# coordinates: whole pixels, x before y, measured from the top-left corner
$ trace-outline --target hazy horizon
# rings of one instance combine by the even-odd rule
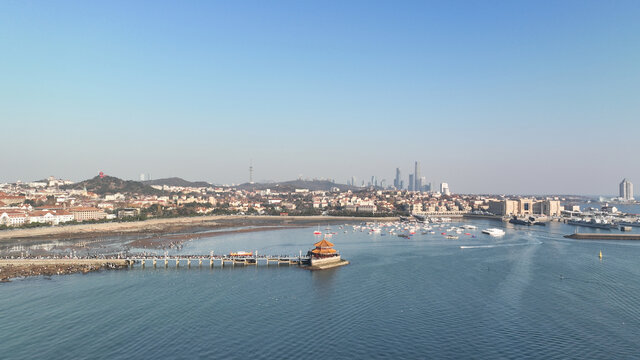
[[[101,172],[121,178],[137,180],[142,172],[156,179],[174,176],[223,184],[248,182],[251,160],[255,179],[331,178],[342,184],[355,175],[358,185],[374,176],[392,184],[398,166],[406,183],[415,161],[421,162],[421,174],[435,186],[447,181],[453,193],[534,194],[615,194],[623,177],[640,184],[640,170],[633,162],[640,149],[636,134],[640,131],[640,65],[640,3],[635,1],[423,2],[210,2],[125,2],[89,3],[63,0],[59,2],[0,2],[0,75],[0,120],[4,136],[0,143],[3,156],[0,182],[33,181],[52,175],[80,182]]]

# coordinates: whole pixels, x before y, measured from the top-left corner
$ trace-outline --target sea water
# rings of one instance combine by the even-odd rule
[[[358,231],[332,225],[332,241],[351,264],[341,268],[313,272],[294,266],[205,266],[151,267],[77,275],[30,278],[0,285],[0,359],[86,359],[301,358],[334,359],[409,358],[538,358],[542,359],[597,358],[619,359],[640,357],[640,241],[592,241],[563,239],[562,234],[575,232],[573,227],[553,222],[545,227],[515,226],[498,222],[465,221],[477,225],[479,229],[453,240],[437,234],[415,234],[410,239]],[[314,227],[227,235],[189,241],[179,252],[185,254],[221,254],[239,250],[256,251],[260,254],[298,254],[309,249],[318,238],[313,235]],[[507,235],[496,239],[480,233],[481,228],[504,227]]]

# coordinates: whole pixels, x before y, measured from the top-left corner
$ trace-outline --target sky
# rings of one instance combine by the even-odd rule
[[[296,178],[331,178],[343,184],[354,175],[359,182],[373,175],[391,184],[398,166],[406,179],[418,160],[429,183],[448,182],[453,192],[512,194],[615,194],[622,177],[640,184],[640,141],[640,1],[634,1],[226,1],[0,1],[0,171],[0,182],[31,181],[50,176],[74,180],[90,179],[100,171],[125,179],[138,179],[142,172],[156,179],[174,176],[223,184],[248,182],[250,161],[254,168],[254,180],[288,180]]]

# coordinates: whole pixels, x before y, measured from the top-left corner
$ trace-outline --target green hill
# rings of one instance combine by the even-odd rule
[[[170,178],[159,179],[153,180],[143,181],[142,183],[146,185],[164,185],[169,186],[190,187],[208,187],[212,186],[209,183],[202,181],[191,182],[178,177],[172,177]]]
[[[121,193],[145,195],[159,195],[163,193],[162,191],[155,189],[150,186],[137,181],[125,180],[110,176],[104,176],[103,178],[97,177],[70,185],[64,186],[63,189],[70,189],[81,190],[85,188],[90,192],[93,192],[99,195]]]

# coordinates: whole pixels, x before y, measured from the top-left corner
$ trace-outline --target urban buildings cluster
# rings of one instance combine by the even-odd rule
[[[371,216],[413,215],[437,216],[458,215],[499,216],[527,216],[531,215],[560,216],[565,212],[572,213],[581,209],[560,197],[538,197],[467,195],[451,194],[446,183],[441,184],[439,192],[382,189],[373,187],[344,191],[335,186],[325,190],[312,190],[304,188],[288,189],[262,189],[227,186],[190,187],[160,185],[152,185],[159,192],[153,195],[115,192],[98,194],[82,189],[68,189],[63,186],[74,183],[49,177],[48,181],[25,183],[0,184],[0,227],[55,225],[78,222],[135,219],[154,217],[202,215],[207,214],[325,215],[356,215]],[[620,186],[621,198],[632,198],[632,184],[625,179]],[[419,164],[416,163],[414,175],[419,175]],[[415,183],[415,177],[413,187],[420,186],[421,182]]]
[[[426,177],[421,176],[421,170],[419,161],[415,161],[413,173],[408,175],[407,183],[403,178],[401,168],[396,168],[394,180],[392,185],[388,185],[385,179],[379,180],[376,176],[372,176],[370,181],[366,183],[363,179],[360,184],[357,183],[355,175],[353,176],[347,181],[347,185],[358,187],[374,187],[386,190],[404,190],[422,192],[428,192],[432,191],[432,184],[427,181]],[[440,192],[443,193],[442,186],[448,190],[448,183],[442,183]]]

